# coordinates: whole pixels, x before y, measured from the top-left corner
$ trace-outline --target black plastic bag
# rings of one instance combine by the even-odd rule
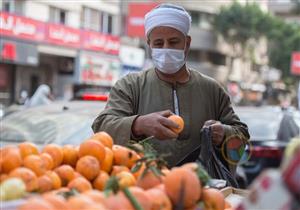
[[[196,161],[200,162],[206,170],[209,175],[213,178],[226,180],[227,184],[228,185],[234,187],[239,187],[234,173],[230,171],[229,167],[229,163],[225,160],[220,152],[215,149],[212,143],[212,140],[211,129],[208,127],[201,129],[201,140],[200,153]]]

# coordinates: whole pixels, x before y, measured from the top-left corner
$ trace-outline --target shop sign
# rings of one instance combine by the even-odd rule
[[[145,58],[145,51],[144,49],[128,46],[122,46],[120,49],[119,57],[123,65],[134,67],[142,68],[144,64]]]
[[[8,13],[0,12],[0,33],[1,37],[4,36],[17,38],[19,39],[42,42],[50,44],[75,48],[82,48],[88,50],[107,53],[117,55],[119,54],[120,40],[118,36],[113,36],[91,31],[82,30],[58,24],[40,22],[29,18],[18,16]]]
[[[117,54],[119,53],[120,43],[119,37],[114,36],[106,35],[99,33],[91,31],[82,31],[82,48],[86,49],[87,50],[100,51],[112,54]]]
[[[81,54],[79,59],[80,65],[80,83],[85,84],[98,85],[107,86],[111,86],[118,80],[120,73],[120,63],[118,59],[104,56],[95,55],[84,53],[85,54]]]
[[[300,52],[294,52],[292,53],[291,66],[291,73],[294,75],[300,75]]]
[[[139,37],[143,38],[145,37],[144,24],[144,16],[152,9],[158,5],[157,3],[149,2],[147,3],[129,3],[128,8],[128,15],[127,32],[128,36],[135,37]]]
[[[0,53],[1,61],[8,63],[20,64],[25,65],[31,65],[35,66],[38,65],[38,53],[37,48],[35,45],[22,43],[17,42],[8,40],[1,40],[0,45]]]
[[[46,41],[49,43],[53,44],[66,46],[78,48],[80,47],[80,30],[69,27],[64,26],[56,24],[47,24],[47,32]]]
[[[38,21],[28,18],[18,16],[7,13],[0,12],[0,35],[3,36],[7,36],[34,41],[42,41],[44,40],[45,32],[45,24],[42,22]]]

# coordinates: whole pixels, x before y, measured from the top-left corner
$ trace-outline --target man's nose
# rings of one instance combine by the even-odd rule
[[[166,41],[165,40],[163,47],[165,49],[169,49],[170,47],[169,43]]]

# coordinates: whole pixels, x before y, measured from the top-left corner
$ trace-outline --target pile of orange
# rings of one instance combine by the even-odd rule
[[[0,182],[12,177],[16,177],[22,179],[26,186],[27,192],[40,192],[39,196],[35,195],[29,196],[24,204],[18,208],[22,210],[29,209],[108,209],[117,210],[124,209],[129,210],[135,208],[122,189],[127,189],[134,197],[141,207],[145,210],[170,210],[175,208],[188,209],[197,209],[197,205],[201,200],[206,209],[222,210],[226,207],[230,208],[224,199],[223,195],[217,190],[202,187],[199,179],[195,171],[197,168],[197,164],[188,164],[183,166],[170,169],[165,168],[162,170],[163,174],[159,176],[155,175],[150,169],[142,177],[142,173],[145,169],[144,165],[136,172],[132,174],[131,170],[135,165],[137,160],[141,158],[137,152],[126,147],[114,144],[111,136],[104,132],[99,132],[78,146],[69,145],[61,146],[52,144],[46,145],[40,152],[34,144],[27,142],[22,143],[17,146],[8,146],[0,149]],[[111,176],[116,176],[121,190],[116,193],[111,193],[107,194],[103,192],[104,188]],[[68,192],[72,189],[76,189],[78,193],[69,197],[63,197],[63,192]]]

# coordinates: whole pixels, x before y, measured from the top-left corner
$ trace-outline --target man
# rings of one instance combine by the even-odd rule
[[[188,34],[191,24],[191,16],[181,7],[170,4],[162,4],[145,15],[145,30],[148,44],[151,50],[152,58],[155,68],[128,75],[118,81],[112,89],[106,108],[96,119],[92,127],[95,132],[104,130],[112,136],[117,144],[125,145],[129,139],[140,140],[150,136],[154,136],[151,142],[156,150],[160,153],[171,154],[166,159],[170,167],[174,166],[180,162],[200,144],[200,131],[203,126],[211,126],[214,145],[220,146],[226,137],[234,135],[249,137],[246,125],[240,122],[232,109],[228,95],[224,91],[213,79],[207,77],[196,71],[187,68],[185,63],[190,46],[191,38]],[[167,118],[173,113],[179,115],[183,118],[185,123],[184,130],[178,135],[170,129],[176,128],[177,124]]]

